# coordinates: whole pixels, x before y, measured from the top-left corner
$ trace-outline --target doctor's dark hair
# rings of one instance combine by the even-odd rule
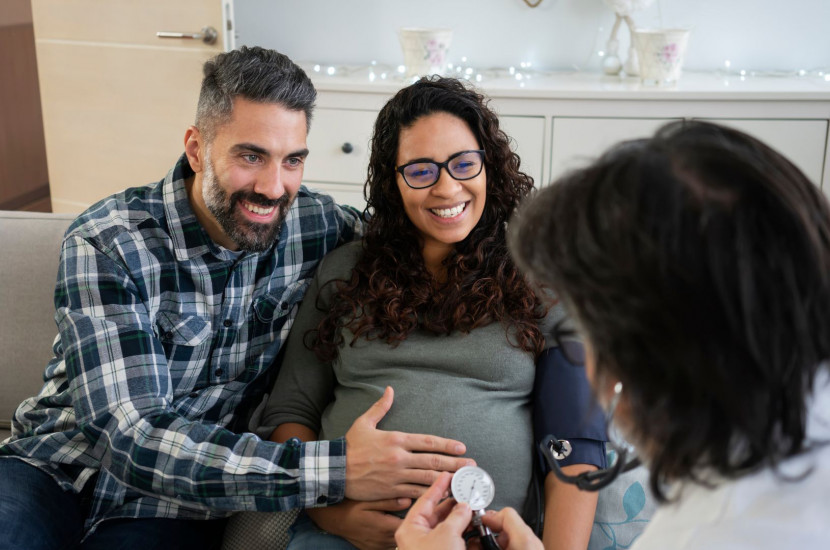
[[[493,322],[503,322],[512,344],[535,355],[541,352],[544,340],[537,324],[544,312],[535,294],[510,257],[506,243],[506,222],[522,198],[529,194],[533,186],[532,178],[520,170],[520,158],[511,150],[509,138],[500,127],[497,115],[488,106],[485,97],[458,79],[435,77],[423,78],[398,92],[381,110],[375,123],[366,185],[367,209],[372,214],[366,228],[363,252],[350,281],[341,282],[329,313],[318,328],[314,349],[321,360],[334,360],[343,341],[341,328],[347,325],[355,336],[350,345],[360,338],[377,339],[396,346],[418,327],[436,334],[448,334],[454,331],[466,332]],[[471,232],[444,261],[447,277],[446,283],[438,283],[424,263],[419,232],[407,216],[398,186],[396,167],[399,141],[402,130],[410,128],[419,120],[434,113],[449,113],[465,122],[485,152],[486,202],[481,219]]]
[[[755,139],[738,131],[700,122],[665,125],[653,138],[623,143],[586,168],[568,174],[520,208],[509,234],[510,247],[520,266],[541,282],[551,286],[576,318],[596,360],[596,389],[621,380],[635,441],[646,449],[652,474],[651,487],[661,500],[661,482],[696,478],[702,467],[732,478],[762,466],[776,467],[785,458],[803,451],[811,442],[806,440],[806,406],[820,362],[830,359],[830,207],[821,193],[789,160]]]
[[[240,97],[253,102],[278,104],[289,110],[305,112],[308,131],[310,125],[317,92],[305,72],[286,56],[273,50],[256,47],[243,46],[238,49],[222,53],[207,61],[202,69],[204,74],[197,109],[195,126],[211,141],[215,135],[216,129],[231,118],[234,98]]]

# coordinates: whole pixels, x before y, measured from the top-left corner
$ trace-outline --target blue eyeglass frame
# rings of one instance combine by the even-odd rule
[[[415,160],[395,168],[396,172],[400,173],[407,186],[413,189],[423,189],[428,188],[436,184],[440,178],[441,168],[445,169],[450,176],[457,181],[466,181],[477,177],[483,169],[486,155],[484,150],[464,150],[451,155],[446,161],[440,162],[429,159],[425,159]],[[468,177],[458,178],[449,169],[449,163],[456,158],[466,153],[477,153],[481,155],[481,162],[480,170],[475,174]],[[413,186],[407,179],[404,170],[411,165],[420,164],[427,164],[425,163],[435,164],[438,168],[435,179],[432,183],[424,186]]]

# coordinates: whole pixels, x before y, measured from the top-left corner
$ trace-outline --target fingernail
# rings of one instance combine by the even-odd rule
[[[457,509],[458,511],[466,513],[469,509],[469,505],[466,503],[462,502],[457,504]]]
[[[410,499],[404,498],[397,498],[396,501],[398,505],[404,506],[409,504],[410,503]]]
[[[460,444],[457,444],[455,447],[455,452],[459,454],[463,453],[465,452],[465,448],[464,445]]]
[[[476,464],[477,463],[473,460],[471,459],[467,461],[466,465],[471,466],[475,466]]]

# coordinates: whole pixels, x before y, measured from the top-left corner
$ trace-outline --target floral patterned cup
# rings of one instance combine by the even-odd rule
[[[407,77],[420,76],[444,72],[448,53],[452,37],[452,29],[403,28],[399,30],[399,38],[404,56],[404,62]]]
[[[674,84],[679,78],[690,31],[683,29],[636,29],[633,34],[633,40],[639,60],[639,67],[640,77],[643,84]]]

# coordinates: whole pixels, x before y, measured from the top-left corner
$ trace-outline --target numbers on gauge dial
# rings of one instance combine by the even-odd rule
[[[494,497],[494,483],[492,479],[486,471],[476,466],[466,466],[456,471],[452,479],[451,486],[452,494],[456,501],[468,503],[473,510],[483,510],[491,503]]]

